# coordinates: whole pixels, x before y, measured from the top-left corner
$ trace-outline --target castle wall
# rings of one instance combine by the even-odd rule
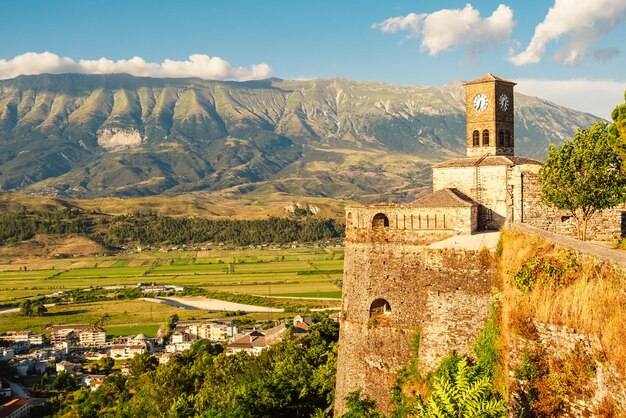
[[[408,207],[397,205],[376,205],[367,207],[350,206],[346,210],[346,229],[354,228],[363,229],[372,229],[374,217],[378,214],[384,214],[388,220],[388,228],[399,230],[394,233],[399,237],[403,236],[407,243],[422,241],[422,236],[419,232],[429,235],[470,234],[477,229],[477,207],[438,207],[434,208]],[[406,231],[405,235],[400,231]]]
[[[521,186],[521,206],[514,207],[514,215],[517,215],[517,220],[554,233],[576,237],[577,235],[575,220],[571,218],[567,211],[563,211],[544,205],[541,201],[541,188],[538,177],[539,166],[525,166],[520,172],[521,178],[519,182]],[[594,215],[588,223],[587,234],[589,240],[611,240],[626,235],[626,206],[622,205],[612,209],[608,209]]]
[[[343,296],[337,371],[336,402],[336,416],[345,412],[344,398],[351,392],[361,388],[364,394],[375,400],[381,410],[388,413],[392,408],[390,398],[397,371],[406,366],[412,354],[412,341],[415,330],[419,327],[421,335],[418,368],[423,374],[431,371],[452,349],[465,354],[482,329],[490,314],[491,290],[495,283],[496,269],[489,254],[459,250],[438,250],[420,246],[393,242],[394,231],[371,229],[363,240],[355,229],[346,237]],[[389,304],[390,310],[382,314],[370,312],[381,298]]]
[[[481,204],[478,215],[478,223],[479,229],[497,229],[503,225],[507,219],[507,183],[510,168],[504,165],[492,166],[449,167],[441,168],[433,168],[433,190],[438,190],[446,188],[455,188]]]

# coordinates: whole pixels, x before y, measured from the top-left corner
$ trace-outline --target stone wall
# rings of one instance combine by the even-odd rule
[[[541,188],[538,177],[539,166],[525,166],[521,173],[521,205],[514,208],[518,215],[518,220],[548,231],[569,236],[577,236],[575,220],[565,211],[561,211],[544,205],[541,201]],[[608,209],[594,215],[588,225],[587,232],[589,240],[612,240],[626,235],[626,205],[622,205],[616,208]]]
[[[477,207],[449,207],[425,208],[397,205],[375,205],[373,206],[349,206],[346,210],[346,228],[372,229],[374,222],[374,217],[379,214],[383,214],[388,219],[388,228],[407,231],[404,235],[407,239],[421,235],[413,233],[420,231],[430,234],[445,233],[470,234],[477,229]]]
[[[599,417],[597,411],[606,398],[611,399],[621,411],[626,411],[626,386],[621,376],[613,367],[599,360],[603,358],[603,351],[601,342],[593,336],[576,332],[576,330],[566,326],[533,321],[532,325],[536,333],[536,338],[532,339],[523,338],[518,335],[511,335],[509,343],[508,363],[509,375],[509,414],[511,418],[516,417],[520,408],[520,390],[524,388],[527,383],[516,378],[514,371],[520,368],[525,352],[539,351],[549,359],[567,359],[578,349],[590,357],[596,372],[589,377],[585,388],[578,388],[579,392],[584,392],[586,396],[582,395],[566,398],[562,408],[564,412],[559,416],[568,417]]]
[[[437,250],[418,245],[401,244],[379,237],[373,241],[368,238],[362,241],[355,235],[349,235],[346,240],[344,271],[344,286],[337,371],[336,402],[336,415],[345,412],[344,399],[350,392],[362,388],[364,394],[375,400],[379,408],[386,413],[391,411],[391,394],[397,371],[406,366],[412,354],[412,339],[416,329],[420,330],[421,336],[418,368],[423,374],[431,371],[452,349],[465,354],[490,316],[491,291],[496,279],[496,268],[490,254],[460,250]],[[389,307],[381,314],[370,310],[375,306],[379,306],[382,299]],[[393,235],[393,231],[381,230],[378,235]]]
[[[507,219],[508,201],[507,190],[508,178],[510,169],[505,165],[483,166],[479,168],[474,166],[464,167],[433,168],[433,190],[437,190],[454,187],[481,205],[478,216],[478,222],[481,229],[497,229],[503,225]]]

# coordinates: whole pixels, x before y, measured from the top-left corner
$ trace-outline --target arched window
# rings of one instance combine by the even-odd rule
[[[387,315],[391,315],[391,307],[388,301],[384,299],[377,299],[372,302],[370,309],[370,313],[369,311],[370,318],[380,316]]]
[[[505,146],[505,134],[503,130],[501,129],[498,134],[498,141],[497,145],[500,146]]]
[[[372,227],[375,228],[389,227],[389,220],[388,218],[385,214],[381,213],[377,213],[373,218],[372,223]]]
[[[489,146],[489,131],[487,130],[483,130],[482,137],[483,141],[482,145],[485,146]]]
[[[352,219],[353,217],[351,212],[348,212],[347,217],[346,226],[352,226]]]
[[[512,133],[508,130],[506,130],[506,146],[511,147],[513,147],[513,140],[511,134]]]
[[[476,131],[473,131],[473,147],[479,147],[480,145],[480,134],[478,130],[474,130]]]

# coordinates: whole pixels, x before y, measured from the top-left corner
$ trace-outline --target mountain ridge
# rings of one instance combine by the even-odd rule
[[[375,81],[355,81],[341,78],[302,80],[213,81],[196,78],[165,78],[137,77],[126,74],[101,75],[63,74],[26,76],[0,81],[0,189],[27,193],[86,198],[109,196],[127,197],[185,193],[195,191],[241,190],[243,194],[260,187],[291,194],[361,200],[374,196],[390,196],[399,200],[412,198],[429,189],[430,164],[465,154],[465,96],[461,82],[455,81],[439,87],[396,86]],[[550,143],[561,141],[572,136],[576,128],[588,126],[599,118],[516,92],[516,154],[542,159]]]

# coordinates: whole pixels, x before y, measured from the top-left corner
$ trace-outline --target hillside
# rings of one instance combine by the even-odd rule
[[[440,87],[407,87],[339,79],[321,79],[305,81],[268,80],[244,82],[222,82],[193,79],[160,79],[135,77],[128,75],[60,75],[23,76],[0,82],[0,189],[45,195],[90,198],[113,196],[126,197],[224,191],[236,197],[253,192],[260,195],[280,194],[362,200],[386,198],[397,200],[412,198],[430,187],[430,164],[464,153],[464,91],[460,81]],[[576,128],[593,123],[597,118],[531,96],[515,95],[517,154],[543,158],[550,143],[571,137]]]

